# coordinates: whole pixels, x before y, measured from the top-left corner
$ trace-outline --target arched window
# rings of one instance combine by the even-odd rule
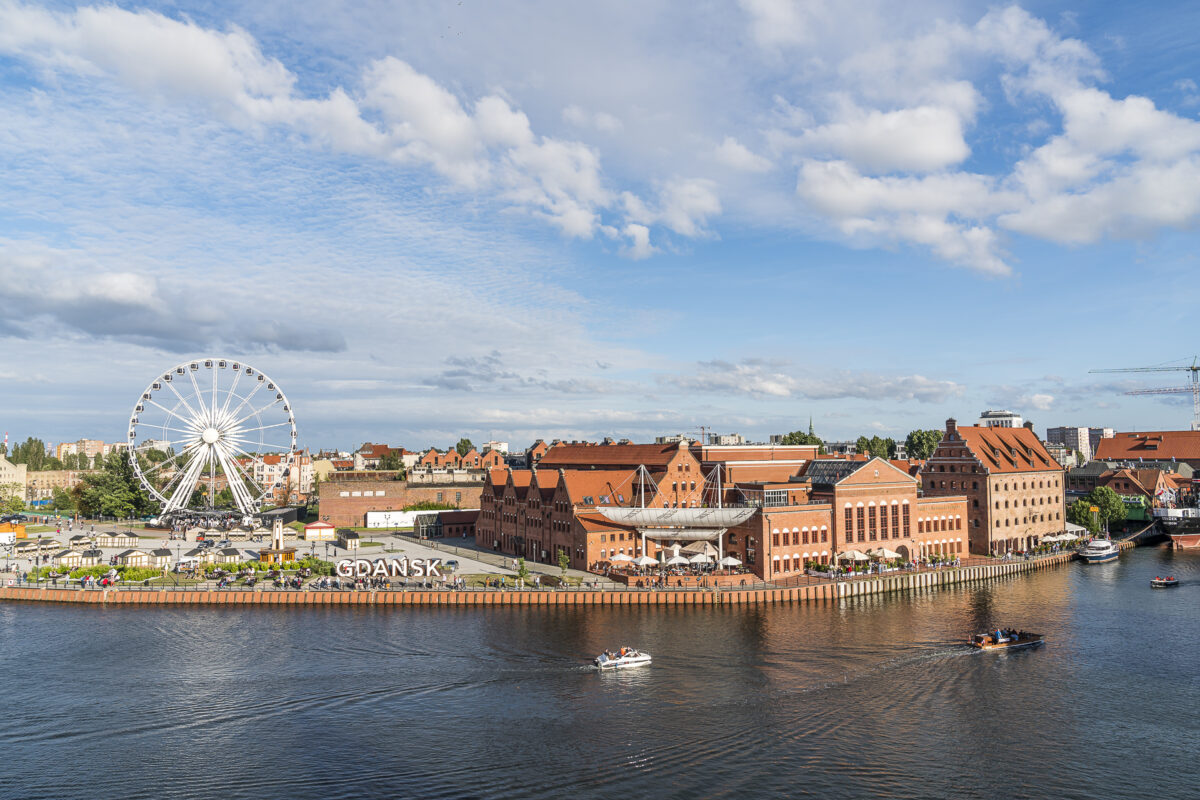
[[[910,538],[910,507],[907,500],[905,500],[903,506],[903,534],[905,538]]]

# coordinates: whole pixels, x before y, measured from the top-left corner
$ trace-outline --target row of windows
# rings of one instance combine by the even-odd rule
[[[809,530],[806,528],[801,531],[794,531],[790,533],[786,531],[772,533],[772,546],[775,547],[818,543],[818,533],[820,543],[828,542],[828,530],[823,526],[819,532],[815,529],[811,531],[811,543]]]
[[[385,491],[379,490],[381,491],[339,491],[339,497],[381,497],[385,496]]]
[[[1037,514],[1020,518],[1003,519],[1004,527],[1009,527],[1013,525],[1052,521],[1061,521],[1061,512],[1057,512],[1052,514]],[[995,519],[995,528],[1001,528],[1001,519]]]
[[[951,519],[945,517],[939,518],[923,518],[918,520],[918,534],[943,531],[962,530],[962,518],[957,516]]]
[[[872,503],[869,507],[857,506],[857,514],[852,514],[853,508],[845,507],[845,525],[846,541],[875,541],[880,538],[907,538],[910,534],[910,506],[906,503],[902,505],[892,505],[890,515],[887,506],[876,507]]]
[[[1056,498],[1050,498],[1040,497],[1038,498],[1033,498],[1032,501],[1028,498],[1022,498],[1020,507],[1026,507],[1030,505],[1053,505]],[[1003,508],[1009,509],[1010,501],[1006,499],[1003,502]],[[995,500],[995,509],[1001,509],[1001,501]],[[1015,498],[1012,502],[1012,508],[1019,507]]]

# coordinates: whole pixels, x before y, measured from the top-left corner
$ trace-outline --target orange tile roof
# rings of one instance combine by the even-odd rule
[[[597,532],[620,531],[625,531],[634,530],[629,526],[624,526],[616,524],[601,516],[595,516],[580,514],[575,517],[587,533]]]
[[[1033,431],[1027,428],[1010,428],[971,426],[957,426],[957,433],[972,453],[990,473],[1030,472],[1063,469],[1049,453]]]
[[[678,444],[659,445],[655,444],[569,444],[559,443],[550,448],[540,459],[539,466],[545,468],[627,467],[632,468],[642,465],[649,467],[664,467],[681,450]]]
[[[1138,458],[1160,460],[1195,460],[1200,459],[1200,431],[1149,431],[1147,432],[1127,432],[1117,433],[1114,437],[1100,439],[1094,458],[1098,460],[1134,460]]]
[[[633,501],[636,472],[632,470],[563,470],[560,474],[560,482],[564,483],[570,502],[576,505],[585,504],[584,498],[592,498],[586,505],[631,505]]]

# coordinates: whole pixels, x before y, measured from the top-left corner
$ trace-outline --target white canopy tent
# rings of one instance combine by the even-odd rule
[[[862,552],[855,550],[851,550],[847,551],[844,551],[838,554],[839,560],[870,561],[870,557]]]
[[[639,566],[653,566],[659,564],[658,560],[652,557],[643,555],[634,559],[633,563]]]
[[[720,560],[719,564],[722,566],[739,566],[743,563],[735,557],[731,556],[726,556]]]
[[[687,559],[690,564],[706,564],[712,562],[712,557],[705,553],[698,553]]]
[[[690,563],[688,559],[681,556],[674,556],[666,561],[665,563],[670,566],[685,565]]]
[[[609,557],[609,561],[614,562],[630,562],[635,561],[633,557],[622,553],[618,553]]]

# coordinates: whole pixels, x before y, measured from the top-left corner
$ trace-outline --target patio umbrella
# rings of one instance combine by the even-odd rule
[[[709,563],[711,560],[710,556],[706,553],[697,553],[688,559],[689,563],[694,564],[702,564]]]
[[[688,559],[681,556],[675,556],[664,562],[668,565],[684,565],[689,563]]]
[[[624,554],[617,554],[609,557],[609,560],[613,562],[626,562],[635,560],[631,556]]]
[[[1041,537],[1040,541],[1043,543],[1056,543],[1065,540],[1060,536],[1056,535],[1047,536]]]
[[[900,554],[885,547],[882,547],[877,550],[873,551],[876,556],[887,559],[892,559],[901,558]]]
[[[657,559],[643,555],[634,559],[634,563],[639,566],[653,566],[659,563]]]
[[[1065,533],[1060,536],[1059,541],[1072,541],[1076,540],[1080,537],[1072,533]]]
[[[843,560],[866,561],[871,560],[869,556],[857,550],[849,550],[838,554],[839,560]]]
[[[722,566],[739,566],[743,563],[735,557],[731,556],[726,556],[720,560],[719,564]]]

